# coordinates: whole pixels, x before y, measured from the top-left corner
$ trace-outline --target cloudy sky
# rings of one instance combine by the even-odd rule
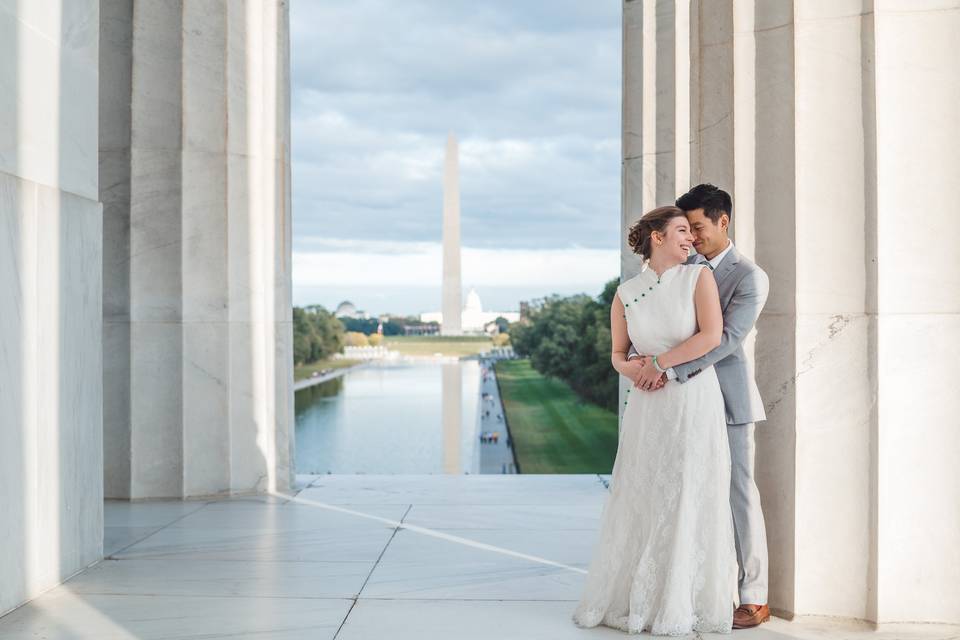
[[[322,304],[331,310],[345,298],[370,313],[413,314],[440,308],[442,183],[443,148],[449,131],[460,139],[462,272],[464,292],[475,287],[488,310],[517,310],[519,301],[555,293],[599,293],[603,283],[618,274],[620,82],[620,0],[295,0],[291,1],[294,258],[294,304]]]

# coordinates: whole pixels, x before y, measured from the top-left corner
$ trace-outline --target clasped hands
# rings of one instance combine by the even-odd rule
[[[658,371],[650,356],[641,354],[639,358],[633,358],[628,360],[627,365],[629,367],[628,376],[633,382],[635,388],[651,391],[659,390],[666,384],[667,380],[666,373]]]

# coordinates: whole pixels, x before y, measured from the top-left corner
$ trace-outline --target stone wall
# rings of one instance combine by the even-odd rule
[[[766,517],[771,560],[771,607],[783,614],[846,616],[880,622],[922,621],[960,622],[960,509],[960,397],[950,389],[952,364],[960,355],[960,267],[940,238],[949,239],[956,178],[960,173],[960,77],[949,39],[960,30],[960,2],[953,0],[791,2],[787,0],[717,2],[678,0],[625,0],[624,7],[623,227],[699,182],[714,182],[734,194],[734,242],[771,275],[771,293],[755,334],[756,371],[769,419],[758,426],[758,474]],[[629,278],[640,266],[624,244],[622,273]]]
[[[4,295],[0,320],[0,615],[101,558],[102,546],[101,371],[101,212],[97,189],[97,155],[98,1],[37,0],[27,3],[0,3],[0,290]]]
[[[291,267],[288,6],[281,0],[215,1],[35,0],[0,4],[0,286],[5,302],[0,328],[0,615],[102,558],[104,496],[120,498],[182,497],[211,494],[286,490],[292,479]]]

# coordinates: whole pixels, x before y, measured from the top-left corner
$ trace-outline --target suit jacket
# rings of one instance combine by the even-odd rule
[[[740,254],[734,245],[713,272],[718,287],[724,325],[720,345],[700,358],[673,367],[679,383],[683,383],[709,366],[714,366],[724,399],[727,424],[742,424],[766,420],[763,404],[755,381],[749,370],[742,343],[756,322],[766,301],[769,290],[769,279],[765,272],[753,262]],[[707,259],[698,253],[687,260],[687,264],[707,263]]]

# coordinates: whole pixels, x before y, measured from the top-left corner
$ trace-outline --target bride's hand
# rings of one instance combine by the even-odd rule
[[[645,390],[653,390],[657,388],[657,385],[662,376],[662,372],[658,371],[651,358],[645,358],[640,361],[642,362],[638,376],[635,380],[635,387]]]
[[[632,358],[626,362],[626,363],[621,371],[622,374],[630,379],[635,386],[637,382],[642,368],[643,360],[642,358]]]

